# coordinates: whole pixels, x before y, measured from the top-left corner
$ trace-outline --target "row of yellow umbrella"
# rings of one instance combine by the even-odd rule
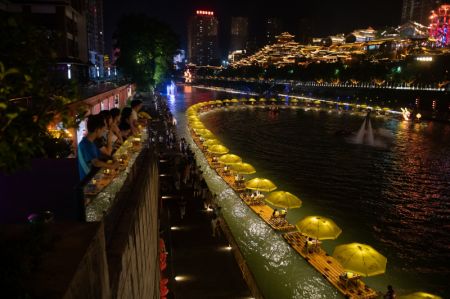
[[[384,273],[387,260],[370,246],[356,243],[336,247],[334,254],[335,258],[339,260],[345,269],[364,276],[369,276]],[[203,145],[208,146],[207,151],[212,154],[219,156],[218,161],[223,164],[228,166],[237,173],[242,174],[251,174],[256,172],[253,166],[247,163],[243,163],[240,157],[233,154],[229,154],[229,149],[220,143],[210,131],[206,129],[196,116],[196,109],[192,109],[193,113],[188,111],[190,125],[196,134],[204,138]],[[291,209],[301,207],[302,203],[300,199],[291,193],[284,191],[280,191],[272,192],[278,188],[270,179],[260,178],[253,178],[245,183],[246,189],[262,192],[271,192],[265,199],[269,204],[279,208]],[[341,234],[342,230],[330,219],[319,216],[310,216],[301,220],[296,223],[296,228],[306,236],[319,240],[335,239]],[[257,101],[252,98],[251,101]]]
[[[357,243],[351,243],[337,246],[333,252],[333,256],[342,266],[347,271],[355,273],[365,277],[381,274],[385,272],[387,262],[386,258],[369,245]],[[190,126],[196,134],[204,138],[203,145],[208,147],[208,152],[219,156],[218,161],[223,164],[229,166],[231,170],[239,174],[252,174],[256,172],[255,168],[251,165],[243,162],[239,156],[233,154],[229,154],[229,149],[222,144],[203,124],[199,119],[197,115],[197,109],[206,104],[199,103],[189,108],[187,113]],[[280,208],[291,209],[301,207],[302,202],[297,196],[285,191],[278,191],[272,192],[278,187],[271,181],[264,178],[253,178],[245,183],[247,189],[263,192],[271,192],[265,199],[265,201],[274,206]],[[325,217],[317,216],[308,216],[296,223],[296,228],[303,234],[309,237],[319,240],[324,240],[335,239],[343,232],[333,220]],[[399,297],[405,299],[441,299],[441,297],[422,292],[418,292],[413,294]],[[205,102],[208,104],[221,104],[222,100]],[[237,103],[237,99],[222,101],[226,103],[230,102]],[[250,98],[248,101],[252,102],[256,102],[255,98]],[[292,99],[291,102],[298,102],[298,99]],[[260,102],[267,101],[261,97]],[[247,101],[244,97],[241,102]]]
[[[386,267],[387,259],[371,247],[367,245],[356,243],[337,246],[333,255],[342,265],[347,270],[363,276],[370,276],[384,273]],[[233,154],[229,154],[229,149],[223,145],[215,137],[212,132],[205,128],[196,115],[197,110],[193,108],[192,112],[188,112],[190,125],[196,134],[204,138],[203,145],[207,146],[207,151],[212,154],[219,156],[218,161],[223,164],[228,166],[237,173],[242,174],[251,174],[256,172],[253,166],[247,163],[243,163],[240,157]],[[301,207],[302,203],[300,199],[291,193],[284,191],[278,191],[272,192],[277,189],[276,185],[268,179],[262,178],[253,178],[245,183],[246,189],[262,192],[271,192],[266,198],[266,202],[278,208],[292,209]],[[296,228],[306,236],[319,240],[335,239],[341,234],[342,230],[330,219],[319,216],[308,216],[296,223]],[[210,101],[209,103],[217,103],[217,101]],[[252,97],[249,101],[256,101]]]

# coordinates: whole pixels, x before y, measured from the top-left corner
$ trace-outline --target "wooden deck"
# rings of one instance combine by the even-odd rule
[[[376,291],[365,285],[363,281],[359,280],[347,283],[339,277],[346,272],[337,260],[327,254],[324,250],[319,247],[312,252],[306,252],[305,247],[306,237],[299,232],[284,233],[283,236],[290,246],[319,272],[336,288],[347,298],[359,298],[364,299],[377,298],[378,295]]]
[[[254,212],[271,227],[275,230],[284,232],[294,230],[295,226],[291,224],[284,219],[276,218],[271,218],[274,210],[269,206],[264,204],[258,205],[252,205],[249,201],[245,200],[245,198],[242,192],[245,191],[245,187],[241,186],[237,186],[233,175],[225,174],[221,164],[216,162],[212,162],[212,158],[210,155],[206,155],[205,151],[202,149],[202,145],[199,139],[193,135],[193,139],[198,146],[202,151],[204,153],[208,163],[225,182],[234,190],[238,193],[241,198],[250,208]]]
[[[269,206],[264,204],[260,204],[256,205],[251,203],[250,201],[245,199],[244,194],[240,194],[241,199],[248,205],[250,209],[254,212],[271,227],[275,230],[280,231],[291,231],[295,229],[295,226],[291,224],[286,220],[278,217],[273,219],[272,215],[274,210]]]

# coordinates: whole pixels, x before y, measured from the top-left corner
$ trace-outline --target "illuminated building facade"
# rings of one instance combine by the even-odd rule
[[[438,46],[444,47],[450,45],[450,5],[446,4],[448,5],[443,5],[436,9],[431,12],[431,16],[429,17],[430,21],[429,31],[430,35],[435,39]]]
[[[443,1],[439,0],[403,0],[402,12],[401,21],[402,24],[411,21],[417,22],[423,25],[427,25],[429,23],[428,19],[431,11],[438,7]]]
[[[103,14],[103,0],[86,0],[86,16],[87,38],[87,42],[89,54],[89,60],[90,64],[89,69],[89,74],[91,78],[103,77],[103,75],[109,73],[105,70],[104,59],[104,47]]]
[[[16,0],[14,1],[5,1],[0,7],[0,9],[8,13],[21,15],[27,20],[36,26],[44,28],[56,36],[56,49],[58,63],[57,66],[57,71],[62,73],[69,79],[75,78],[82,82],[88,79],[88,52],[86,22],[85,0],[57,0],[51,1],[37,0],[31,1],[23,0]]]
[[[188,28],[188,61],[193,64],[201,66],[212,65],[219,65],[220,63],[218,47],[218,19],[214,16],[214,12],[210,11],[197,10],[195,15],[190,18]]]
[[[230,50],[228,51],[233,52],[239,50],[245,50],[248,37],[248,18],[242,17],[232,17],[231,22],[231,41]]]

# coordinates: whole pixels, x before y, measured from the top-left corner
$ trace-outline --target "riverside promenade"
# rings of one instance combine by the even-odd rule
[[[160,235],[165,241],[167,255],[167,268],[164,273],[169,280],[167,298],[253,298],[243,278],[242,274],[227,240],[222,232],[213,237],[212,233],[211,222],[214,212],[210,209],[205,209],[203,197],[199,195],[194,196],[193,182],[184,183],[182,178],[177,188],[175,182],[180,161],[186,160],[186,155],[180,151],[179,140],[176,136],[176,128],[170,120],[171,116],[163,98],[157,99],[157,110],[154,109],[154,103],[149,99],[144,98],[144,102],[149,105],[152,116],[154,118],[153,135],[158,144],[160,176],[160,193],[161,197],[160,210]],[[174,134],[174,139],[169,142],[167,132]],[[180,205],[185,206],[185,213],[182,218]]]

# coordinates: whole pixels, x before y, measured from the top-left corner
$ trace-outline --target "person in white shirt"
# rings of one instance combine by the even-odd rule
[[[137,99],[135,99],[131,101],[131,105],[130,105],[132,110],[131,117],[131,127],[133,134],[136,134],[138,131],[139,133],[138,126],[138,112],[141,110],[142,106],[142,101]]]

